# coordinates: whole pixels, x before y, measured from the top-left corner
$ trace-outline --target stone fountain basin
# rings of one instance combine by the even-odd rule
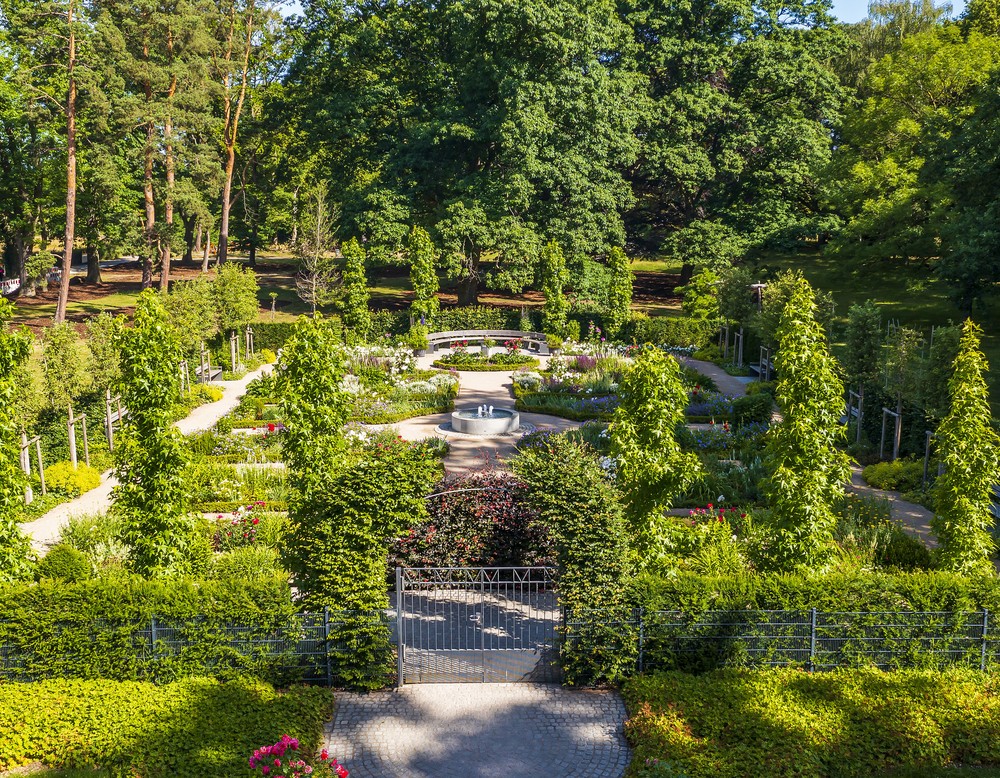
[[[518,430],[520,426],[519,412],[511,409],[494,408],[492,416],[479,416],[477,410],[464,410],[453,412],[451,424],[454,432],[472,435],[500,435],[514,432]]]

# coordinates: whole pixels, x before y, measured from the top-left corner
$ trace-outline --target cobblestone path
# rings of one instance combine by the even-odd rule
[[[335,718],[326,728],[328,750],[348,768],[352,778],[602,778],[622,778],[629,760],[629,750],[622,733],[626,710],[618,694],[606,691],[571,690],[555,685],[529,684],[414,684],[398,690],[363,694],[338,694]]]

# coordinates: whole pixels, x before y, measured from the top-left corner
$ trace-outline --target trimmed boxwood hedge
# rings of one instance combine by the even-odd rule
[[[849,574],[810,575],[750,575],[739,577],[711,577],[682,572],[670,577],[643,576],[633,586],[633,603],[649,610],[681,610],[692,616],[711,610],[807,610],[813,607],[820,611],[976,611],[984,609],[1000,613],[1000,580],[996,577],[968,577],[941,571],[906,573],[861,572]]]
[[[333,711],[333,693],[325,688],[296,687],[280,693],[264,682],[246,679],[224,683],[204,678],[192,678],[159,687],[150,683],[55,679],[30,684],[0,683],[0,771],[39,762],[49,766],[85,769],[101,767],[100,775],[157,778],[209,778],[250,775],[246,761],[255,748],[275,743],[285,733],[300,740],[300,751],[313,754],[322,744],[323,726]]]
[[[658,776],[685,776],[689,778],[739,778],[762,775],[772,778],[864,778],[889,774],[898,767],[919,771],[909,775],[937,775],[936,768],[955,765],[1000,765],[1000,680],[994,675],[955,669],[944,672],[852,670],[810,674],[799,670],[755,670],[725,670],[697,676],[674,672],[634,678],[625,685],[624,694],[630,715],[625,732],[635,750],[629,775],[638,778]]]
[[[300,629],[287,581],[280,580],[231,583],[218,581],[148,580],[125,575],[74,583],[43,581],[36,585],[15,585],[0,589],[0,681],[23,681],[54,677],[98,678],[165,682],[194,675],[226,677],[249,675],[282,684],[304,675],[292,648]],[[283,656],[269,657],[263,653],[269,641],[280,640],[287,637],[289,647]],[[228,645],[238,626],[241,639],[257,641],[246,655]],[[161,629],[154,641],[150,626],[155,618]],[[182,648],[170,642],[175,639],[184,643]]]
[[[433,366],[440,369],[451,370],[462,372],[513,372],[519,369],[535,369],[539,367],[539,360],[530,357],[527,361],[517,363],[503,364],[494,364],[482,362],[454,363],[449,363],[442,360],[437,360],[433,362]]]

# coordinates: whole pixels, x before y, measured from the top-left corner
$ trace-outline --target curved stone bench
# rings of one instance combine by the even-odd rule
[[[431,333],[427,336],[429,351],[433,352],[443,345],[447,346],[456,341],[467,341],[471,344],[476,343],[481,343],[486,340],[495,340],[500,346],[506,341],[516,339],[523,341],[525,349],[530,350],[532,346],[539,356],[546,356],[550,354],[545,333],[533,332],[525,332],[514,330],[462,330],[460,331],[446,331]]]

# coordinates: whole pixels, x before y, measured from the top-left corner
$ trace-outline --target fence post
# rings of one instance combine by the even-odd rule
[[[329,606],[324,604],[323,616],[324,620],[324,647],[326,671],[326,680],[328,689],[332,687],[332,662],[330,652],[330,629]]]
[[[987,641],[989,617],[989,610],[984,608],[983,610],[982,623],[981,650],[981,670],[985,672],[987,663]]]
[[[396,619],[397,627],[396,631],[397,643],[397,688],[402,688],[404,680],[404,637],[403,633],[404,625],[404,620],[402,616],[403,610],[404,587],[403,580],[402,567],[396,566]]]
[[[638,663],[638,670],[641,674],[644,670],[644,614],[645,610],[643,606],[640,606],[638,610],[639,626],[639,640]]]
[[[810,648],[809,671],[814,673],[815,667],[816,643],[817,635],[817,610],[814,606],[811,610],[811,623]]]
[[[156,668],[157,652],[157,627],[155,615],[151,616],[151,628],[150,632],[151,654],[155,671],[157,671],[154,677],[158,677],[158,668]]]

